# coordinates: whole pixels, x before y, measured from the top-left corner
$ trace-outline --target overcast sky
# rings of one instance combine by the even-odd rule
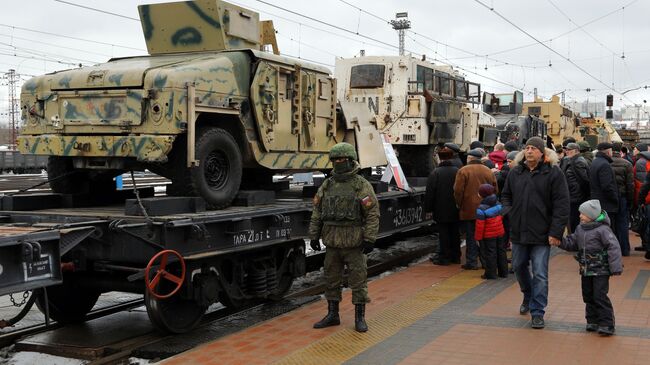
[[[406,37],[406,50],[419,58],[423,53],[433,62],[455,65],[470,80],[481,83],[483,91],[510,92],[514,89],[523,90],[527,101],[532,100],[534,87],[543,98],[565,91],[567,101],[604,101],[606,94],[615,93],[615,109],[624,105],[641,104],[650,98],[650,75],[650,0],[431,0],[427,1],[349,0],[310,1],[304,0],[238,0],[232,2],[260,12],[261,18],[274,20],[281,53],[321,63],[333,69],[335,57],[354,57],[363,48],[367,55],[397,55],[398,36],[387,22],[397,13],[407,11],[412,28]],[[21,76],[21,80],[51,71],[104,62],[110,58],[146,54],[141,28],[138,18],[137,5],[161,1],[143,0],[102,1],[98,0],[4,0],[0,20],[0,75],[13,67]],[[5,121],[8,103],[6,80],[2,80],[0,89],[0,123]],[[75,4],[103,11],[95,11],[70,4]],[[337,29],[323,23],[335,25]]]

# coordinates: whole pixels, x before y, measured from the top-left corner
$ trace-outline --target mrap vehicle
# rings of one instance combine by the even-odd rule
[[[450,66],[438,65],[409,56],[363,56],[336,60],[335,75],[337,82],[339,103],[345,108],[355,105],[371,111],[374,116],[374,122],[378,130],[389,137],[390,142],[398,153],[400,162],[406,174],[412,176],[428,176],[434,167],[433,153],[436,145],[446,142],[455,142],[465,152],[473,140],[484,140],[488,146],[496,142],[495,120],[489,115],[469,106],[480,103],[480,85],[467,80]]]
[[[330,170],[328,151],[336,143],[345,141],[357,146],[360,166],[364,168],[387,164],[376,128],[369,124],[370,116],[358,114],[344,118],[346,108],[337,116],[335,81],[326,68],[259,50],[266,45],[273,45],[278,54],[272,22],[260,22],[258,13],[218,0],[197,0],[139,6],[139,14],[149,55],[115,59],[94,66],[52,73],[30,79],[21,87],[21,108],[23,124],[17,145],[21,153],[50,156],[47,169],[53,191],[59,193],[85,192],[107,194],[114,190],[113,177],[127,171],[148,169],[173,181],[168,190],[172,195],[204,197],[209,209],[220,209],[229,205],[244,182],[270,182],[275,172]]]

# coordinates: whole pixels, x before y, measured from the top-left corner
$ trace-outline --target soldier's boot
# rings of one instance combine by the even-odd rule
[[[358,332],[365,332],[369,329],[365,321],[365,304],[356,304],[355,307],[355,330]]]
[[[318,322],[313,325],[313,328],[320,329],[318,328],[323,328],[331,326],[340,325],[339,308],[339,302],[332,300],[328,300],[328,312],[326,316]]]

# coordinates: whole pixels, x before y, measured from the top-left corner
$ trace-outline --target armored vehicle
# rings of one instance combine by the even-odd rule
[[[578,140],[582,140],[579,130],[580,122],[573,111],[560,103],[560,99],[557,95],[553,95],[549,101],[545,101],[537,96],[533,102],[524,102],[523,109],[523,113],[529,115],[538,117],[542,119],[546,122],[547,139],[548,143],[558,145],[562,143],[567,138],[572,137]]]
[[[536,136],[546,140],[546,128],[545,121],[537,116],[532,115],[523,115],[523,93],[518,90],[511,94],[500,94],[484,93],[483,98],[483,111],[495,117],[498,132],[501,142],[516,141],[521,147],[530,138]]]
[[[338,84],[338,97],[342,105],[351,104],[360,105],[373,113],[377,129],[386,134],[398,153],[400,162],[406,174],[413,176],[427,176],[434,166],[432,155],[437,144],[447,142],[457,143],[463,150],[467,149],[471,141],[487,134],[481,128],[494,128],[493,118],[468,106],[480,103],[480,85],[466,80],[449,66],[440,66],[409,56],[363,56],[347,59],[336,59],[335,74]]]
[[[598,144],[602,142],[623,142],[619,134],[608,121],[600,117],[596,117],[592,114],[581,113],[579,116],[580,120],[580,125],[579,130],[581,135],[590,145],[594,150]]]
[[[382,146],[376,130],[368,127],[369,116],[357,115],[344,120],[345,110],[337,117],[336,100],[336,84],[328,69],[278,55],[272,22],[260,22],[258,13],[218,0],[197,0],[139,6],[138,10],[149,55],[116,59],[95,66],[58,72],[33,78],[24,84],[21,95],[23,127],[17,144],[21,153],[49,156],[48,172],[52,189],[56,192],[102,194],[114,188],[113,177],[125,171],[148,169],[172,180],[169,195],[197,195],[203,197],[210,209],[228,207],[243,183],[267,183],[277,171],[310,171],[331,169],[326,152],[337,142],[346,141],[358,146],[361,167],[377,166],[385,162]],[[274,54],[261,51],[268,44],[274,45]]]

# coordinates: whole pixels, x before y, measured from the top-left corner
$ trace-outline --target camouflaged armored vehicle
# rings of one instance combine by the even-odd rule
[[[21,95],[23,126],[17,144],[22,153],[49,156],[48,173],[54,192],[102,194],[114,188],[113,177],[125,171],[148,169],[171,179],[168,195],[201,195],[212,209],[228,206],[243,183],[265,183],[278,171],[326,170],[332,167],[326,153],[336,142],[347,141],[358,147],[361,167],[376,166],[386,162],[379,136],[370,124],[371,116],[361,114],[345,119],[336,112],[336,85],[328,69],[278,55],[272,22],[260,22],[258,13],[218,0],[201,0],[138,6],[149,56],[114,59],[95,66],[58,72],[34,78],[24,84]],[[261,51],[268,44],[274,45],[274,54]]]

